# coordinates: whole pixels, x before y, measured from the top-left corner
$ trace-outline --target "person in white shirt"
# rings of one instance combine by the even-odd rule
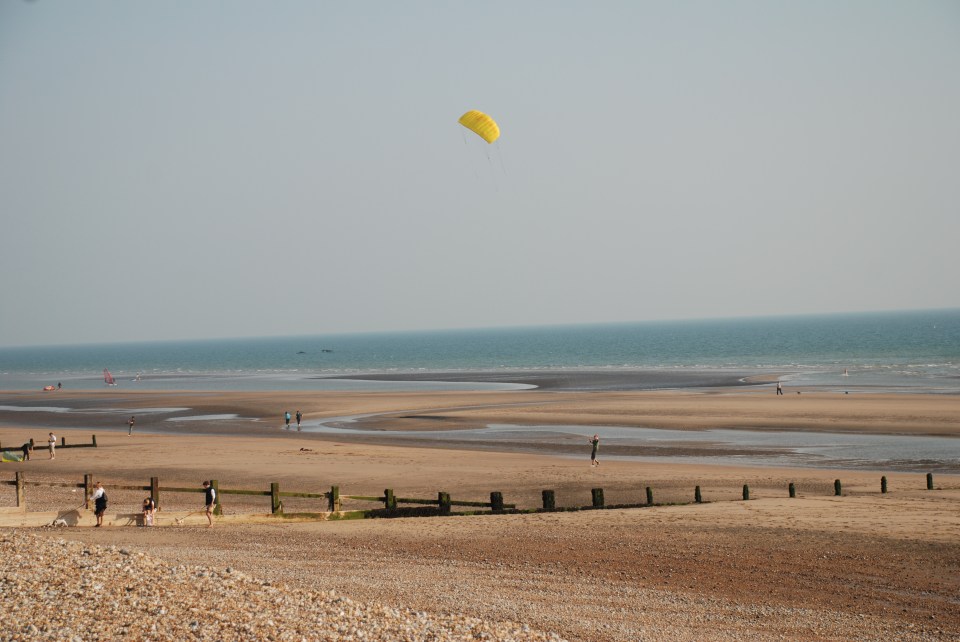
[[[101,527],[102,525],[103,518],[107,505],[107,498],[101,482],[96,482],[96,489],[90,498],[95,504],[95,513],[97,521],[96,527]]]
[[[51,431],[48,438],[49,454],[49,459],[54,459],[55,455],[56,437]]]

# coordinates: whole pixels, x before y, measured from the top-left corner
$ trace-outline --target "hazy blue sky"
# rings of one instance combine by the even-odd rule
[[[954,1],[664,2],[134,2],[0,1],[0,345],[249,336],[951,307],[960,307],[960,3]],[[468,109],[486,111],[500,122],[502,139],[490,147],[456,124]]]

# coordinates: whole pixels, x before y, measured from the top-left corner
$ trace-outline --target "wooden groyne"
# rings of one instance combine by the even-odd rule
[[[91,435],[91,443],[67,443],[66,437],[61,437],[60,443],[56,447],[57,449],[66,448],[97,448],[97,444],[96,435]],[[28,441],[34,449],[38,448],[42,450],[48,448],[48,443],[46,438],[42,438],[38,441],[31,438]],[[0,443],[0,451],[5,450],[16,452],[22,449],[23,443],[20,444],[4,446]]]
[[[636,503],[606,504],[603,487],[589,489],[590,503],[558,507],[555,490],[545,489],[541,492],[542,506],[521,508],[512,503],[505,503],[502,491],[494,491],[489,494],[489,501],[454,500],[449,492],[439,491],[435,497],[399,497],[393,489],[386,488],[381,495],[354,495],[342,494],[339,486],[335,485],[322,492],[282,491],[279,482],[271,482],[269,488],[255,489],[220,488],[218,480],[210,480],[216,492],[214,515],[223,516],[222,499],[231,495],[269,498],[269,514],[255,514],[251,516],[314,519],[356,519],[394,517],[556,512],[607,509],[642,508],[668,504],[655,504],[653,487],[647,486]],[[94,476],[86,473],[80,482],[28,481],[24,472],[15,472],[13,480],[0,480],[0,486],[15,486],[16,508],[0,509],[0,524],[4,514],[27,515],[27,488],[40,486],[82,489],[84,494],[83,504],[67,512],[78,512],[82,508],[90,511],[90,497],[94,491]],[[158,477],[151,477],[149,483],[141,485],[110,484],[107,491],[120,490],[147,491],[157,507],[161,506],[166,493],[204,493],[205,489],[197,487],[162,486]],[[317,500],[317,511],[288,513],[284,511],[283,498]],[[380,506],[366,509],[343,510],[343,500],[376,503]],[[694,504],[706,503],[703,489],[697,484],[691,498]],[[139,513],[122,513],[114,517],[136,522]],[[834,481],[834,496],[843,497],[841,480]],[[796,498],[796,486],[792,481],[787,488],[787,497]],[[934,490],[933,474],[927,474],[925,480],[927,490]],[[751,501],[749,486],[744,484],[742,495],[742,501]],[[887,477],[880,479],[880,493],[888,493]],[[185,512],[183,516],[196,515],[199,511]],[[73,521],[78,524],[83,521],[78,517]],[[171,510],[164,515],[176,515]],[[241,515],[232,515],[236,520]]]

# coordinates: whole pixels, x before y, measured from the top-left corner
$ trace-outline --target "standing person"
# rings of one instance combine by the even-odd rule
[[[286,411],[284,415],[286,427],[289,431],[291,418],[291,413],[288,412],[290,411]]]
[[[135,416],[131,416],[131,417],[128,421],[128,436],[132,436],[132,431],[134,427],[135,423]]]
[[[62,389],[62,382],[58,382],[57,387],[58,390]]]
[[[102,527],[103,516],[107,507],[107,497],[103,488],[102,483],[98,481],[94,492],[89,499],[93,500],[95,505],[96,527]]]
[[[296,412],[296,418],[297,428],[299,432],[301,430],[302,414],[299,408]]]
[[[780,380],[778,380],[776,390],[776,394],[779,395],[783,395],[782,384]]]
[[[597,459],[597,454],[600,440],[598,434],[596,434],[588,441],[592,444],[591,461],[591,466],[598,466],[599,462]]]
[[[51,431],[48,438],[49,456],[50,459],[55,459],[55,455],[56,437]]]
[[[34,443],[32,438],[31,440],[23,444],[23,446],[21,447],[23,455],[22,460],[25,461],[29,461],[31,453],[33,449]]]
[[[156,505],[151,496],[144,499],[142,508],[143,516],[143,524],[148,527],[152,527],[154,523],[154,516],[156,509]]]
[[[205,491],[205,502],[206,516],[208,520],[208,527],[212,527],[212,518],[213,512],[216,502],[216,491],[212,486],[210,482],[205,480],[203,483],[203,487]]]

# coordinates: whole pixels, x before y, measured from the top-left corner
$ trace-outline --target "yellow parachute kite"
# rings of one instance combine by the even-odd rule
[[[458,122],[465,127],[478,135],[488,143],[493,143],[500,135],[500,131],[496,122],[489,116],[479,111],[473,110],[467,112],[460,117]]]

